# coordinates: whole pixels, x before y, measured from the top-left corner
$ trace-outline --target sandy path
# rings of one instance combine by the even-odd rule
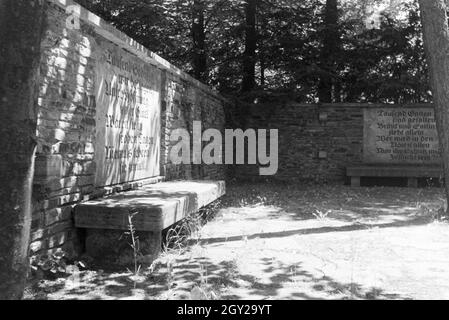
[[[130,299],[186,299],[193,297],[252,299],[449,299],[449,223],[434,221],[435,215],[443,205],[441,189],[373,188],[326,187],[304,188],[279,187],[274,194],[269,187],[260,184],[230,187],[223,207],[213,221],[204,226],[192,240],[186,251],[162,254],[153,272],[145,270],[134,287],[127,273],[99,273],[95,271],[84,271],[77,276],[76,281],[60,280],[46,283],[47,297],[51,299],[69,298]]]

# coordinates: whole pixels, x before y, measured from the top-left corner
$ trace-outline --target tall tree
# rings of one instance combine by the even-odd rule
[[[433,98],[434,106],[443,164],[445,183],[446,197],[449,202],[449,109],[449,31],[446,0],[419,0],[423,31],[424,45],[430,73],[430,81]]]
[[[206,81],[207,61],[205,41],[205,20],[204,13],[205,9],[203,0],[194,0],[193,4],[192,23],[192,32],[193,46],[192,50],[193,56],[193,63],[194,75],[198,80],[202,81]]]
[[[40,44],[43,26],[45,1],[33,0],[1,0],[0,5],[0,69],[0,179],[1,183],[0,192],[0,299],[20,299],[23,293],[29,262],[27,258],[30,232],[31,214],[31,194],[36,142],[36,112],[35,108],[38,90],[38,76],[40,53]]]
[[[243,59],[243,75],[242,84],[241,88],[242,92],[248,92],[254,89],[255,85],[255,76],[256,54],[257,41],[256,34],[256,0],[245,0],[245,49]]]
[[[333,86],[336,82],[334,80],[336,73],[336,57],[339,53],[339,46],[340,38],[338,22],[338,5],[337,0],[327,0],[324,9],[324,25],[322,29],[322,45],[320,55],[320,80],[318,86],[318,90],[319,102],[328,103],[333,101]]]

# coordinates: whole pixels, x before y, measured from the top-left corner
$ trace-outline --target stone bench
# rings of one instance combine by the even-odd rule
[[[418,178],[438,178],[442,176],[442,169],[437,166],[416,166],[408,165],[410,166],[398,165],[361,165],[357,166],[346,167],[346,174],[351,180],[351,186],[360,186],[360,177],[403,177],[407,178],[407,185],[410,187],[417,187],[418,183]]]
[[[121,264],[128,264],[130,259],[129,243],[123,242],[122,238],[129,229],[129,215],[135,213],[132,219],[132,223],[139,239],[141,252],[148,262],[156,257],[160,251],[162,236],[162,230],[167,228],[194,212],[216,200],[225,194],[225,181],[173,181],[147,185],[140,189],[117,194],[104,198],[85,202],[77,205],[74,209],[75,227],[86,229],[85,250],[88,255],[95,259]],[[115,257],[115,261],[110,260]]]

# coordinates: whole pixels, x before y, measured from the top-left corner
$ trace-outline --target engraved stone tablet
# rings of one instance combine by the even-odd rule
[[[96,123],[97,127],[95,149],[96,173],[95,186],[103,186],[152,177],[159,175],[160,139],[160,100],[161,72],[157,67],[148,64],[107,41],[98,40],[99,47],[96,70]]]
[[[439,148],[438,138],[433,108],[402,108],[396,107],[387,108],[368,108],[364,109],[364,132],[363,159],[365,163],[406,164],[437,164],[441,163]]]

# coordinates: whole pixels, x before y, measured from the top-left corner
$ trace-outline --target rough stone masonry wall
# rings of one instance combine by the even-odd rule
[[[193,120],[202,120],[204,128],[211,127],[223,130],[225,121],[224,108],[228,102],[207,87],[149,51],[96,16],[68,0],[48,0],[47,26],[42,44],[42,52],[40,69],[41,77],[40,94],[37,102],[38,118],[38,146],[35,169],[36,169],[33,196],[33,214],[30,250],[32,255],[61,248],[70,253],[76,252],[78,241],[77,232],[73,226],[72,215],[73,206],[82,201],[112,193],[139,187],[143,184],[160,181],[162,177],[157,177],[99,188],[94,186],[96,164],[94,160],[96,128],[95,74],[96,57],[92,53],[96,45],[96,40],[109,41],[125,52],[135,55],[153,67],[162,70],[161,97],[161,143],[160,172],[166,179],[197,178],[221,178],[225,177],[224,166],[203,166],[174,165],[170,163],[167,157],[171,144],[168,138],[173,129],[181,127],[189,129]],[[81,17],[79,29],[73,30],[67,27],[66,21],[69,16],[65,7],[75,5],[75,11]]]
[[[208,179],[225,179],[225,165],[174,164],[168,161],[170,147],[178,142],[170,142],[169,136],[172,131],[177,128],[184,128],[188,130],[192,138],[193,136],[192,127],[193,121],[201,121],[202,131],[210,128],[214,128],[224,132],[225,126],[225,118],[224,109],[229,107],[230,102],[212,97],[205,92],[194,87],[187,81],[181,79],[173,74],[167,74],[167,78],[165,81],[165,99],[162,105],[162,133],[165,137],[161,140],[167,142],[161,146],[161,160],[166,179],[195,179],[199,178]]]
[[[266,105],[257,104],[250,107],[245,116],[246,128],[255,128],[278,129],[279,139],[279,169],[275,176],[259,177],[257,165],[234,166],[234,173],[236,177],[247,179],[271,178],[287,181],[305,181],[328,182],[334,181],[346,182],[345,169],[348,166],[362,163],[363,141],[363,108],[385,107],[385,105],[356,103],[350,104],[300,104],[290,102]],[[407,107],[401,105],[396,107]]]

